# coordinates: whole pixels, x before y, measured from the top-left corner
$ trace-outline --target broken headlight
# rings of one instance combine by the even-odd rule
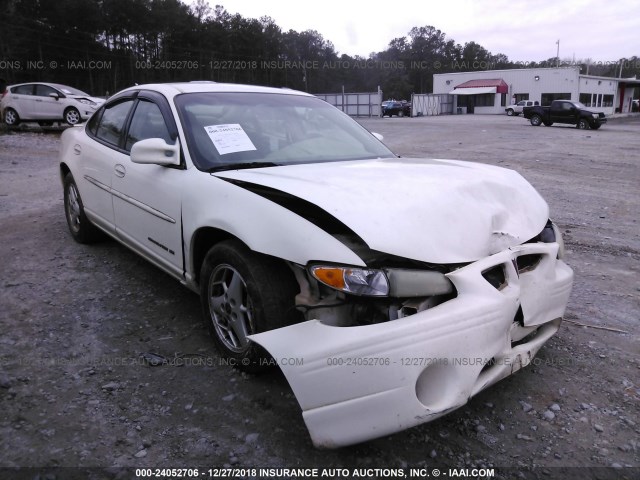
[[[389,283],[386,275],[382,270],[351,267],[332,266],[322,265],[315,265],[310,268],[311,274],[322,283],[337,290],[352,294],[366,296],[387,296],[389,293]]]
[[[435,271],[402,269],[394,268],[378,269],[316,265],[310,268],[311,274],[322,283],[330,287],[343,292],[363,296],[387,296],[399,298],[424,297],[436,295],[451,294],[454,290],[453,284],[443,273]]]

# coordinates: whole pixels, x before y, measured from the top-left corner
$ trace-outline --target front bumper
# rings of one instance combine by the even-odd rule
[[[266,348],[279,364],[297,398],[313,442],[317,447],[336,448],[387,435],[437,418],[465,404],[470,397],[528,364],[540,348],[558,329],[571,291],[573,272],[565,263],[557,259],[558,243],[536,243],[514,247],[478,261],[448,274],[458,292],[458,297],[438,306],[398,320],[360,327],[333,327],[314,320],[254,335],[250,338]],[[483,278],[482,272],[502,264],[506,281],[499,290]],[[523,255],[540,255],[540,261],[530,270],[519,274],[514,259]]]

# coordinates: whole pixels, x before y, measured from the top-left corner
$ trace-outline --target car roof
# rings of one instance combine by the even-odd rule
[[[79,89],[75,87],[68,85],[55,83],[36,81],[32,82],[26,82],[18,84],[8,85],[7,88],[13,88],[28,85],[44,85],[59,90],[70,89],[81,92],[85,95],[90,95],[85,92],[83,92]]]
[[[183,93],[214,93],[227,92],[250,93],[266,93],[292,95],[299,95],[312,97],[313,95],[307,93],[286,88],[280,88],[251,85],[223,83],[195,81],[193,82],[150,84],[137,85],[123,90],[120,93],[139,90],[150,90],[162,93],[165,97],[170,98]]]

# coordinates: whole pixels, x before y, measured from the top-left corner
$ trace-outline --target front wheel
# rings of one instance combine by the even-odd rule
[[[532,126],[540,126],[542,123],[542,117],[539,115],[535,114],[530,118],[530,122]]]
[[[513,116],[515,112],[514,111],[513,109],[508,109],[506,113],[507,113],[507,116]]]
[[[248,336],[294,323],[301,319],[301,314],[295,308],[295,296],[300,290],[292,271],[281,260],[253,252],[235,239],[219,243],[210,249],[202,265],[200,277],[200,290],[204,319],[211,335],[221,355],[228,360],[231,365],[248,372],[257,372],[266,370],[275,364],[267,352],[260,346],[250,340]]]
[[[85,213],[83,203],[74,179],[70,172],[65,176],[64,183],[64,204],[66,220],[71,234],[78,243],[92,243],[102,239],[103,235],[101,231],[90,222]]]
[[[585,130],[591,129],[590,128],[589,122],[586,119],[582,118],[578,121],[577,128]]]
[[[64,118],[66,122],[70,125],[74,125],[78,124],[81,120],[81,118],[80,114],[78,110],[72,107],[67,109],[64,114]]]

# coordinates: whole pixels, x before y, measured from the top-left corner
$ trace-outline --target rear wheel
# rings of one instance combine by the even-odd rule
[[[260,346],[250,340],[247,336],[294,323],[301,320],[301,314],[295,308],[295,296],[299,291],[299,287],[291,270],[280,260],[254,252],[238,241],[231,240],[220,243],[211,248],[203,263],[200,276],[201,300],[205,322],[221,355],[233,365],[242,370],[252,372],[264,371],[271,367],[274,363],[268,353]]]
[[[15,110],[11,108],[7,108],[5,112],[5,121],[6,125],[11,126],[16,126],[20,123],[20,119],[18,114]]]
[[[539,115],[535,114],[530,118],[530,122],[532,126],[540,126],[542,123],[542,117]]]
[[[83,203],[74,179],[70,172],[65,176],[64,183],[64,204],[66,220],[71,234],[76,241],[83,244],[96,242],[104,238],[104,234],[90,222],[85,213]]]

